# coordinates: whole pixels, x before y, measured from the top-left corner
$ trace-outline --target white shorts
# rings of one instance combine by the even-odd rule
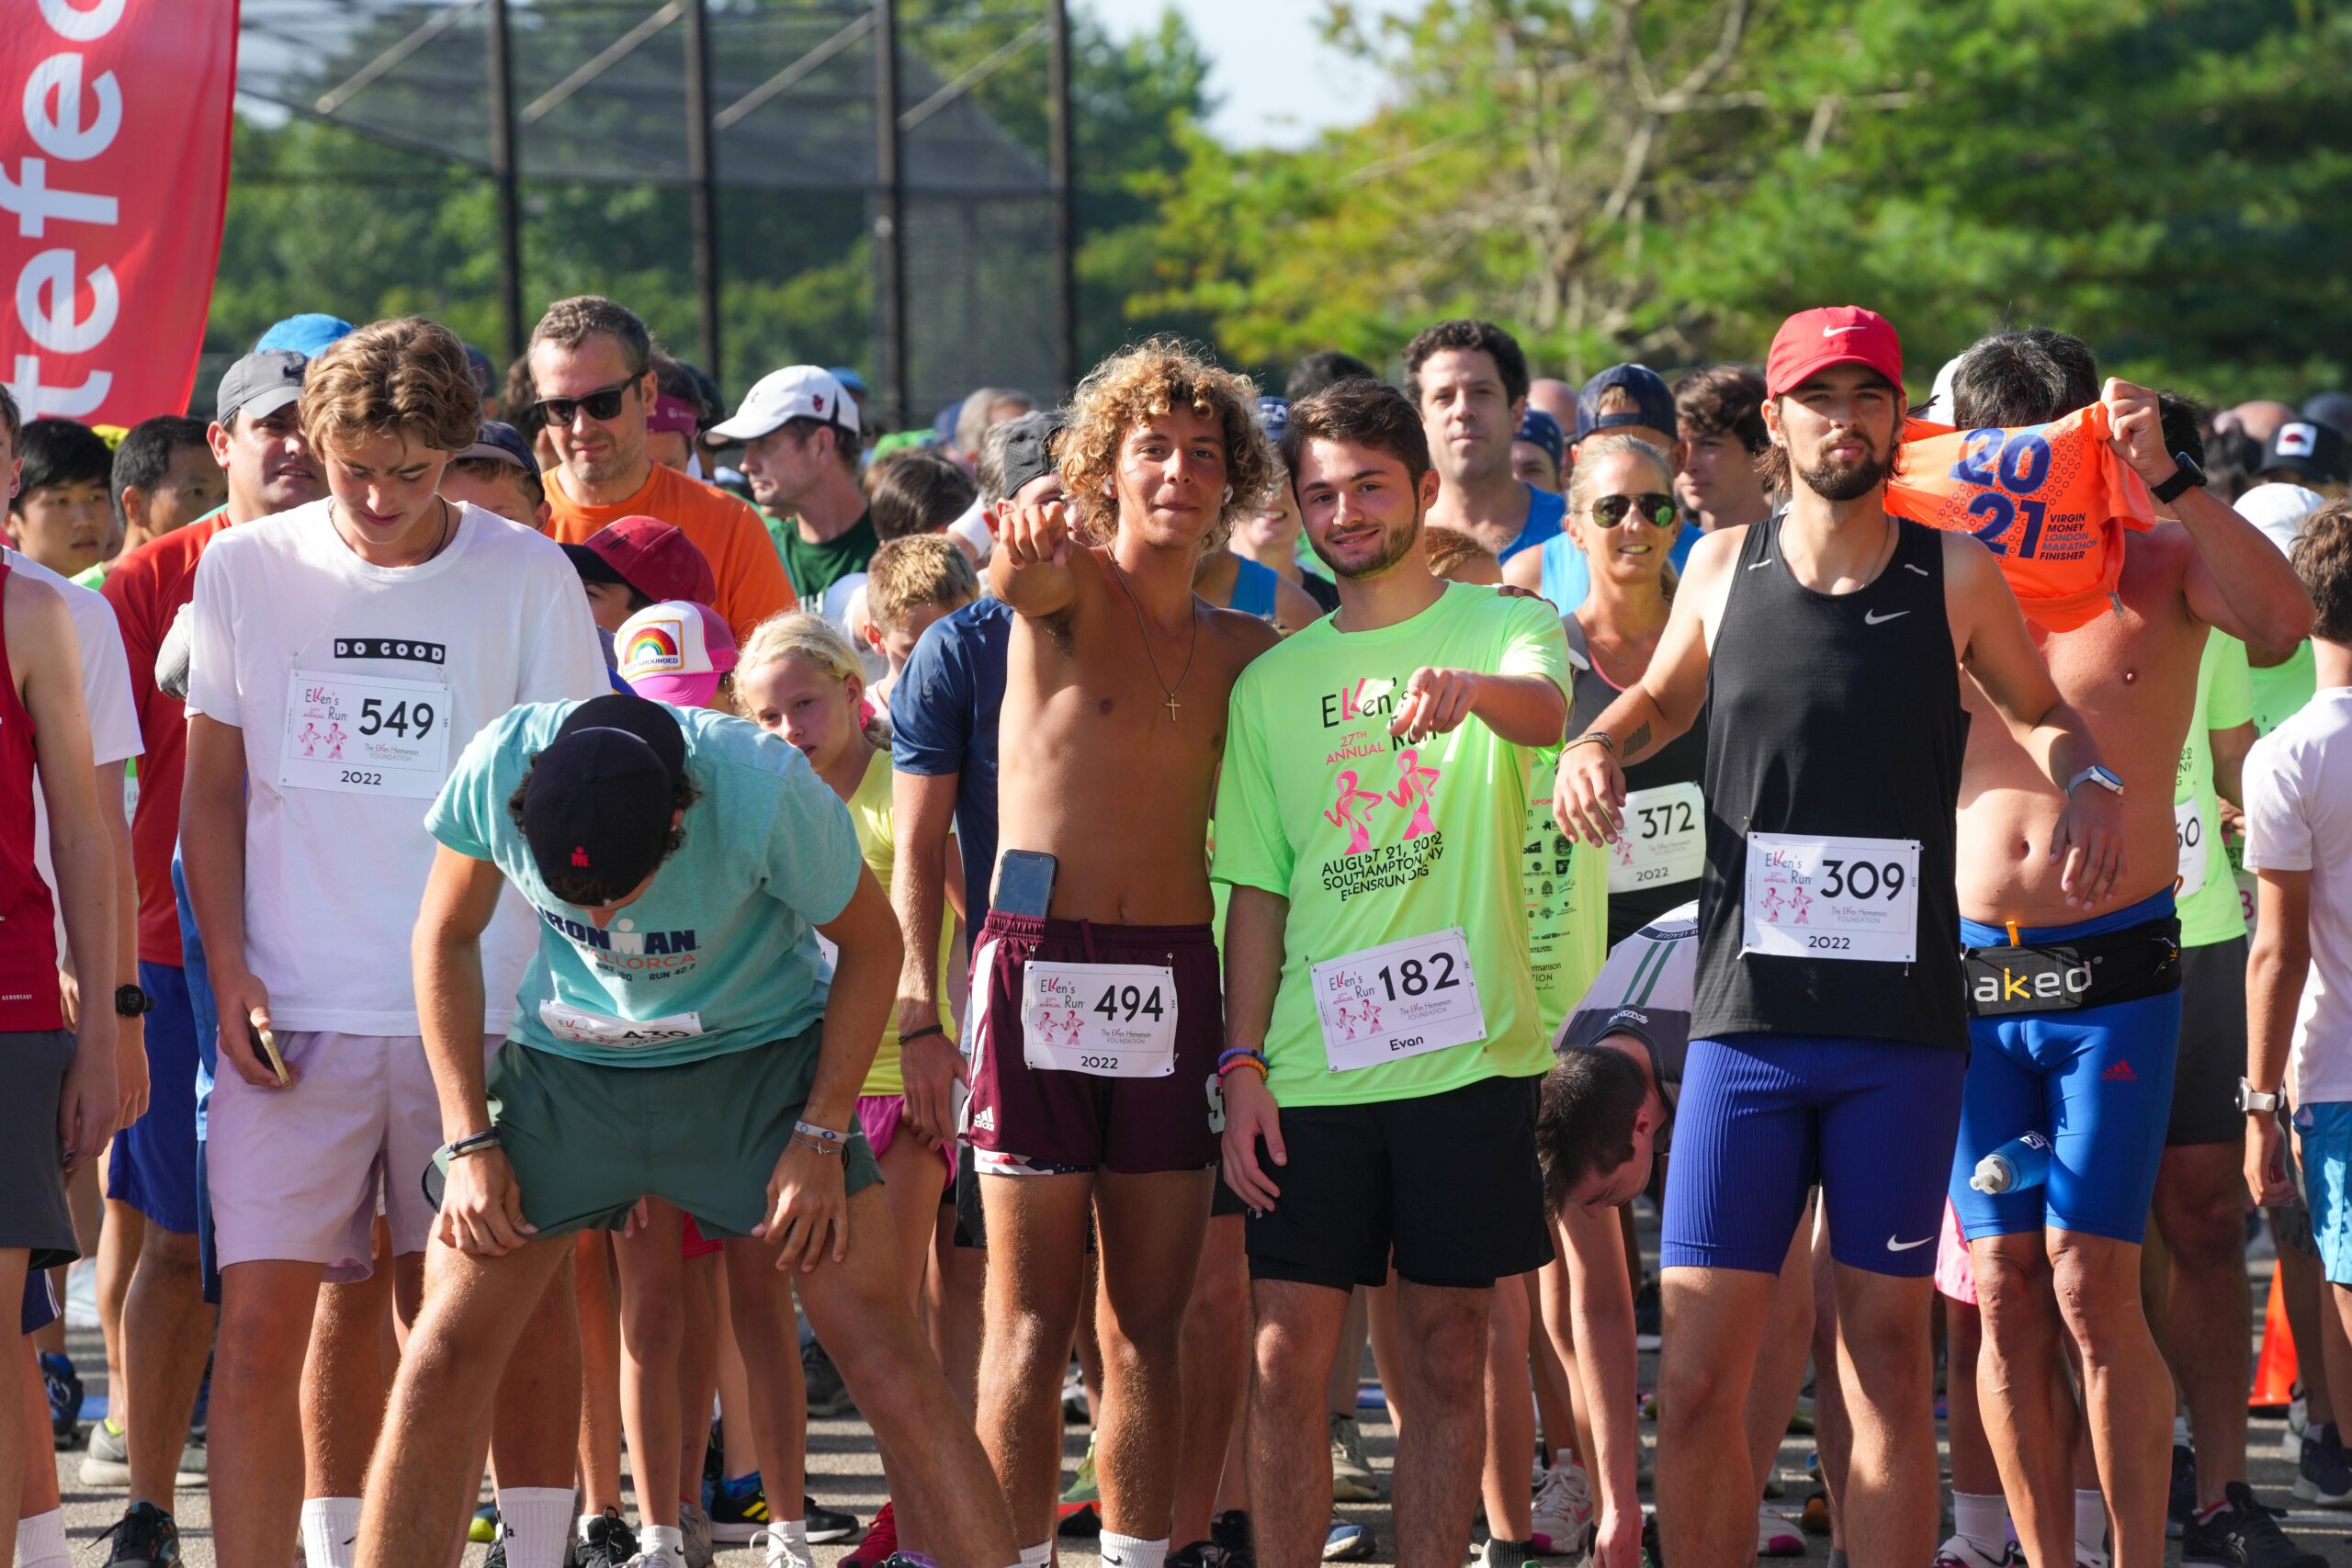
[[[423,1175],[443,1140],[439,1103],[421,1037],[287,1032],[278,1036],[279,1050],[298,1077],[291,1089],[255,1088],[230,1068],[218,1073],[209,1109],[206,1156],[218,1264],[222,1268],[252,1261],[282,1260],[322,1264],[329,1282],[364,1280],[372,1271],[372,1224],[379,1211],[387,1217],[395,1255],[423,1251],[435,1215],[423,1190]],[[503,1042],[492,1034],[483,1039],[485,1063]]]

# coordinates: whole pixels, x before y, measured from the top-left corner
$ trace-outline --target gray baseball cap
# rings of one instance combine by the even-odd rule
[[[278,411],[300,397],[309,359],[303,355],[288,350],[267,350],[251,353],[232,364],[220,381],[216,400],[216,420],[225,425],[242,410],[261,417]]]

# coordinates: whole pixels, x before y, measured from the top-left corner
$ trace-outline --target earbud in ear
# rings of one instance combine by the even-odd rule
[[[1223,502],[1229,505],[1234,498],[1234,488],[1228,484],[1223,490]]]

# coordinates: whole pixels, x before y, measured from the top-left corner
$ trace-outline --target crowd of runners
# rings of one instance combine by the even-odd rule
[[[1096,366],[1061,408],[983,387],[920,432],[873,432],[854,372],[797,365],[764,375],[733,410],[620,303],[555,302],[505,375],[433,321],[289,317],[220,377],[211,414],[104,430],[0,407],[12,482],[0,587],[0,1299],[23,1297],[22,1351],[1,1359],[0,1532],[26,1568],[69,1562],[51,1446],[123,1504],[104,1548],[120,1568],[179,1563],[178,1498],[207,1487],[215,1561],[254,1568],[442,1568],[471,1536],[508,1568],[705,1567],[730,1541],[790,1568],[842,1541],[855,1568],[1044,1568],[1075,1513],[1111,1568],[1289,1568],[1387,1554],[1403,1565],[1737,1565],[1806,1550],[1771,1498],[1792,1416],[1817,1433],[1820,1469],[1801,1520],[1856,1568],[2144,1568],[2317,1565],[2247,1481],[2248,1236],[2267,1220],[2303,1377],[2290,1425],[2300,1502],[2351,1509],[2352,943],[2352,396],[2214,409],[2100,375],[2087,344],[2046,328],[1990,334],[1927,378],[1874,311],[1836,305],[1790,316],[1763,364],[1538,380],[1509,332],[1472,319],[1430,324],[1391,368],[1317,353],[1273,396],[1182,344],[1155,339]],[[854,1407],[873,1431],[890,1501],[865,1518],[810,1495],[808,1422]],[[94,1254],[108,1407],[90,1421],[58,1315],[66,1265]],[[1367,1341],[1397,1437],[1393,1466],[1367,1461],[1356,1411]],[[1067,1401],[1093,1432],[1074,1480],[1062,1470]],[[1662,1212],[1657,1274],[1646,1278],[1634,1202]],[[1393,1541],[1335,1506],[1388,1499]]]

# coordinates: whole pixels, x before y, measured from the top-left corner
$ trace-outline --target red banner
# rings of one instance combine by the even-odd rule
[[[11,0],[12,23],[0,38],[0,288],[14,288],[0,299],[0,369],[25,418],[51,414],[123,425],[188,408],[218,260],[227,187],[238,29],[238,0]]]

